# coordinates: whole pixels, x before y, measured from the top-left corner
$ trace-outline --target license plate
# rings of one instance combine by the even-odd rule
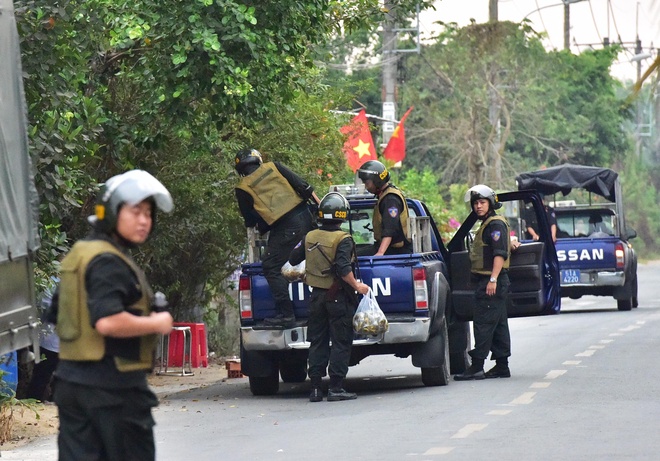
[[[575,284],[580,282],[580,270],[569,269],[571,270],[561,270],[561,284]]]

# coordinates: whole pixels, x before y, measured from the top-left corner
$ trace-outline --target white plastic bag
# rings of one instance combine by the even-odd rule
[[[369,288],[368,294],[364,295],[358,306],[357,310],[353,318],[353,328],[356,334],[373,335],[377,335],[386,332],[389,327],[387,319],[380,308],[372,290]]]
[[[286,280],[290,282],[299,281],[303,281],[305,276],[306,261],[304,259],[302,262],[294,266],[293,266],[287,261],[282,268],[281,271]]]

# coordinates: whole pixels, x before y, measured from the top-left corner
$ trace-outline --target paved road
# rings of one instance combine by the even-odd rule
[[[446,387],[424,388],[418,369],[411,366],[409,359],[371,357],[349,371],[348,387],[359,394],[357,401],[309,403],[306,399],[310,384],[284,385],[275,397],[251,397],[246,379],[232,380],[194,391],[173,395],[156,410],[158,459],[164,461],[197,460],[278,460],[307,458],[320,461],[373,460],[482,460],[486,459],[527,460],[657,460],[660,449],[658,430],[660,423],[660,369],[656,366],[660,340],[660,304],[656,286],[660,276],[660,262],[640,265],[640,307],[630,312],[619,312],[613,299],[593,297],[564,301],[561,315],[510,320],[513,345],[512,378],[474,382],[452,382]],[[55,459],[55,442],[52,437],[2,455],[2,459],[42,460]]]

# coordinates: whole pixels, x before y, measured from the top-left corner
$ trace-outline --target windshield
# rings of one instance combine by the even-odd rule
[[[557,238],[593,237],[614,236],[615,218],[612,210],[607,209],[591,210],[562,210],[556,209],[557,227]]]

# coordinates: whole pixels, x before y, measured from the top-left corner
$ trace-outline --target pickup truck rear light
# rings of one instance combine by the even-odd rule
[[[624,247],[622,243],[617,243],[615,248],[616,264],[616,268],[619,269],[623,269],[624,267],[625,260],[624,259],[625,254]]]
[[[239,280],[239,303],[240,315],[242,319],[252,319],[252,309],[251,288],[251,284],[250,279],[246,276],[241,276]]]
[[[421,268],[414,268],[413,271],[414,288],[415,296],[415,306],[417,310],[424,310],[428,309],[428,294],[426,282],[426,273],[425,269]]]

